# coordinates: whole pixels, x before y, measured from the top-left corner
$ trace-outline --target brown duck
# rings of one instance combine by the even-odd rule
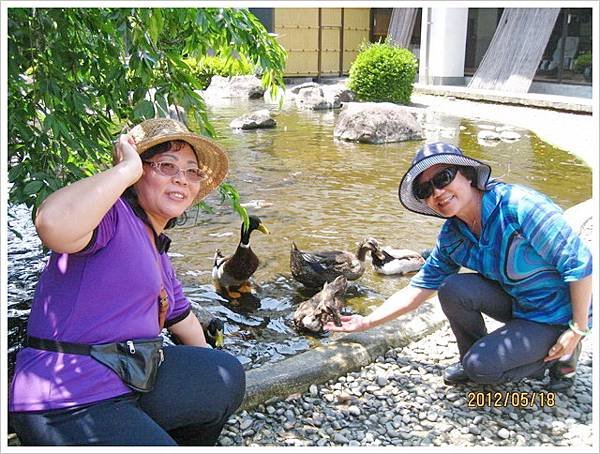
[[[327,282],[331,282],[339,276],[344,276],[349,281],[358,279],[362,276],[365,270],[365,259],[367,251],[371,251],[375,250],[375,246],[371,241],[372,239],[368,238],[359,245],[356,255],[350,252],[337,250],[308,252],[299,250],[295,243],[292,243],[290,258],[290,266],[292,275],[297,281],[310,288],[318,288],[323,286]]]
[[[270,233],[258,216],[249,216],[249,226],[245,230],[243,222],[241,228],[241,238],[234,255],[225,257],[218,248],[215,253],[212,274],[214,284],[217,292],[222,294],[231,299],[239,298],[242,293],[252,293],[252,287],[249,280],[258,267],[259,263],[258,258],[250,246],[250,235],[254,230],[258,230],[266,234]]]
[[[323,289],[308,300],[301,303],[293,315],[293,321],[297,330],[304,331],[319,332],[323,331],[323,327],[327,322],[331,321],[337,326],[341,326],[340,311],[343,306],[342,296],[345,292],[347,285],[347,280],[342,274],[330,283],[325,283]]]

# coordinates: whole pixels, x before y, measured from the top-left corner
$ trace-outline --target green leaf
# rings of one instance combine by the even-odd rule
[[[23,173],[25,166],[23,163],[19,163],[21,164],[17,164],[9,170],[8,174],[8,178],[9,182],[13,183],[19,179]]]
[[[155,114],[154,104],[150,100],[143,99],[138,102],[134,107],[134,115],[136,120],[147,119],[154,118]]]
[[[148,31],[151,39],[154,44],[156,44],[161,30],[160,27],[160,19],[158,11],[150,15],[148,27]]]
[[[33,180],[35,181],[31,181],[24,186],[23,190],[25,194],[30,195],[36,194],[42,187],[45,184],[41,181]]]

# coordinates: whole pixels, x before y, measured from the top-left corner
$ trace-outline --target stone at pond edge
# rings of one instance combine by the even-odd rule
[[[299,109],[312,110],[324,110],[341,107],[338,100],[337,106],[332,100],[326,99],[322,88],[318,87],[308,87],[300,89],[295,101],[296,105]]]
[[[290,89],[290,92],[296,95],[300,92],[299,91],[305,88],[310,88],[319,87],[319,84],[314,82],[307,82],[295,86]]]
[[[371,102],[363,103],[344,103],[334,130],[334,138],[345,140],[379,144],[412,140],[423,140],[424,136],[421,128],[414,117],[407,109],[392,103],[375,103]]]
[[[337,109],[341,107],[342,103],[353,102],[355,97],[354,93],[343,84],[325,85],[320,85],[313,82],[299,85],[289,90],[288,94],[295,98],[296,107],[305,110],[322,110]]]
[[[258,78],[252,75],[225,77],[214,75],[211,80],[210,86],[202,93],[205,98],[238,98],[255,99],[263,97],[265,90]]]
[[[246,130],[264,128],[272,128],[276,126],[276,121],[272,118],[268,109],[264,109],[240,116],[232,121],[229,126],[234,129],[241,129]]]

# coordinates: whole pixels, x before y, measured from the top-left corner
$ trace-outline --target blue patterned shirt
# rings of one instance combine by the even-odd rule
[[[459,218],[449,218],[441,228],[434,250],[418,274],[411,279],[411,286],[436,290],[448,276],[458,272],[461,266],[474,270],[487,278],[498,282],[507,293],[513,297],[513,317],[549,324],[567,324],[572,317],[572,312],[569,283],[584,278],[592,273],[592,258],[589,249],[567,223],[560,208],[545,196],[529,188],[497,182],[488,185],[482,199],[482,231],[479,240]]]

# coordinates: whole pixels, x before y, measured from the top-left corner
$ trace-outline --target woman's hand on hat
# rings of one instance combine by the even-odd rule
[[[138,153],[134,139],[130,136],[126,134],[122,134],[115,143],[113,161],[115,166],[119,165],[129,170],[132,174],[133,182],[137,181],[143,175],[143,168],[141,159]]]

